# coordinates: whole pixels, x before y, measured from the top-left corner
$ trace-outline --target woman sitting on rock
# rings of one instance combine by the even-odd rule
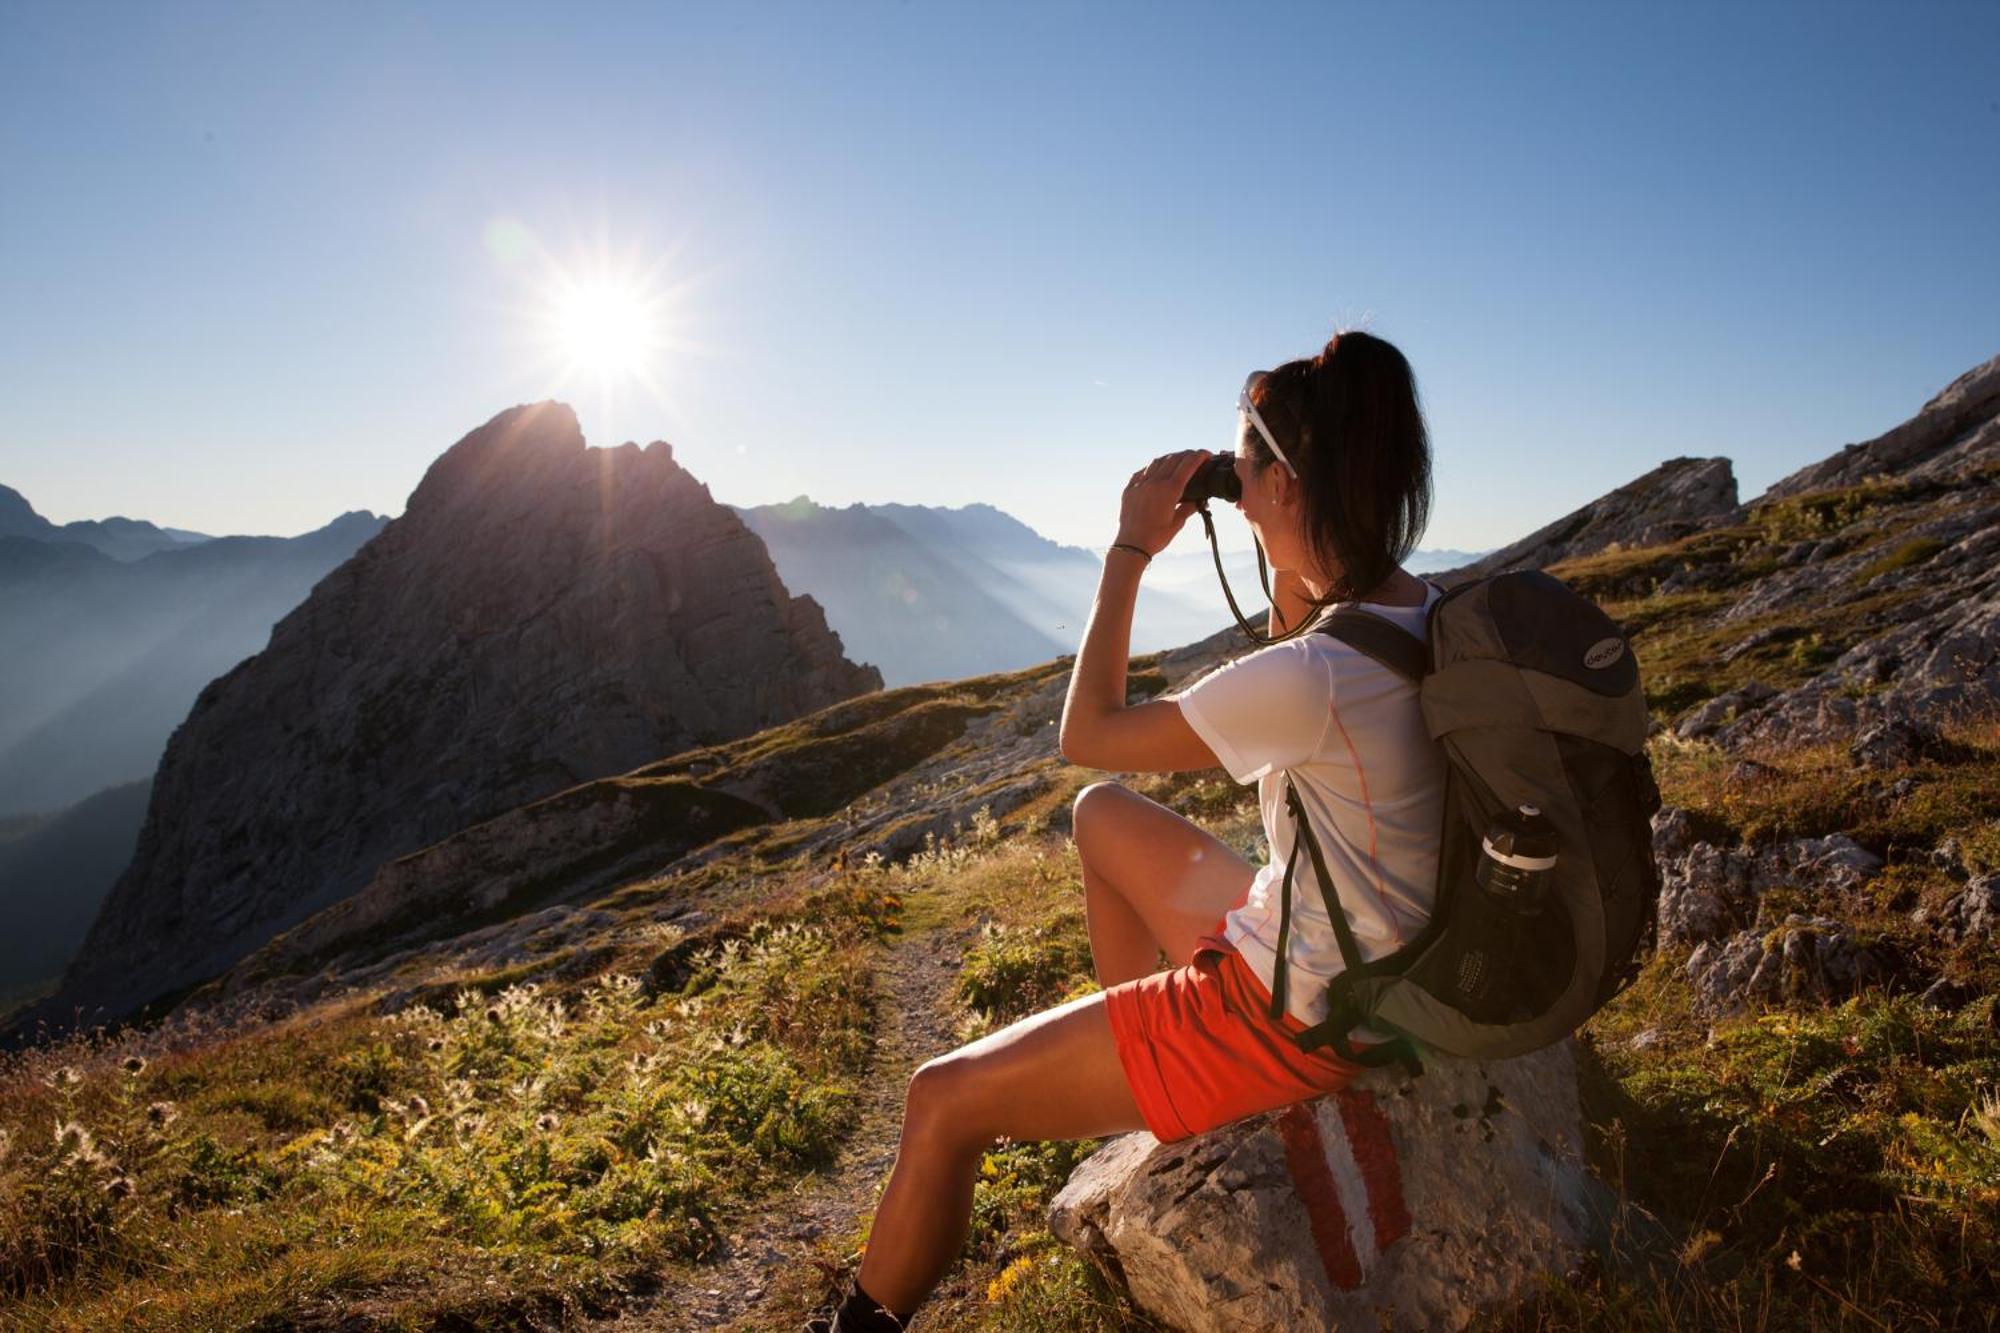
[[[1431,910],[1445,767],[1419,716],[1414,686],[1327,634],[1307,633],[1244,655],[1169,698],[1126,704],[1130,627],[1142,571],[1195,511],[1180,499],[1207,450],[1163,455],[1132,476],[1066,699],[1059,744],[1070,761],[1111,772],[1179,772],[1224,767],[1238,783],[1257,782],[1270,861],[1259,868],[1177,813],[1110,781],[1086,786],[1073,806],[1093,962],[1102,991],[1025,1019],[922,1066],[910,1082],[898,1157],[876,1212],[862,1267],[839,1310],[807,1327],[846,1333],[901,1329],[958,1255],[967,1232],[978,1161],[994,1141],[1090,1138],[1146,1128],[1164,1142],[1341,1088],[1358,1069],[1327,1050],[1301,1051],[1292,1035],[1325,1016],[1325,987],[1343,961],[1307,856],[1296,865],[1283,1020],[1269,1017],[1280,917],[1279,887],[1294,835],[1283,792],[1288,771],[1310,815],[1356,941],[1371,960],[1414,938]],[[1272,634],[1355,602],[1420,637],[1437,590],[1400,569],[1428,519],[1430,451],[1411,368],[1395,346],[1363,332],[1338,335],[1318,354],[1250,377],[1240,401],[1235,461],[1244,512],[1274,569]]]

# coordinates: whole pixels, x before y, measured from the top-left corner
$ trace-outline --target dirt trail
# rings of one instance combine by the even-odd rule
[[[730,1229],[722,1258],[695,1269],[684,1285],[670,1277],[666,1287],[612,1319],[590,1324],[590,1333],[691,1333],[725,1328],[791,1330],[803,1323],[796,1309],[776,1308],[774,1279],[790,1267],[812,1267],[822,1239],[846,1242],[873,1204],[895,1156],[905,1088],[910,1074],[924,1061],[955,1045],[950,991],[960,967],[957,946],[948,930],[933,929],[890,941],[876,956],[881,993],[880,1029],[871,1066],[861,1087],[861,1121],[829,1171],[800,1181],[792,1191],[766,1197]]]

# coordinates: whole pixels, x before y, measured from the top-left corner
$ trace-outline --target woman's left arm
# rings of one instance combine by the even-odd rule
[[[1196,507],[1179,502],[1192,473],[1210,456],[1205,450],[1161,456],[1132,477],[1122,500],[1118,542],[1108,553],[1087,629],[1073,667],[1059,733],[1060,752],[1073,763],[1109,771],[1193,771],[1220,766],[1213,752],[1187,722],[1177,702],[1159,699],[1128,707],[1126,693],[1131,625],[1138,588],[1150,554],[1166,548]],[[1148,556],[1128,549],[1138,545]]]

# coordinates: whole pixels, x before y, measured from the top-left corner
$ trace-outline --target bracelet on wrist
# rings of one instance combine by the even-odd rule
[[[1114,542],[1109,549],[1124,549],[1141,555],[1142,559],[1149,563],[1152,557],[1151,553],[1136,545],[1124,542]]]

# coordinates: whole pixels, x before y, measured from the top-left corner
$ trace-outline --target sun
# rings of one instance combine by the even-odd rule
[[[511,298],[494,309],[521,357],[523,373],[534,377],[536,397],[561,399],[591,412],[607,433],[659,415],[685,430],[684,394],[693,374],[688,363],[714,352],[692,334],[701,325],[696,300],[709,275],[684,263],[683,244],[612,243],[607,225],[598,226],[595,238],[579,234],[567,245],[547,246],[525,223],[498,217],[484,231],[485,248],[512,286]]]
[[[662,347],[662,314],[657,299],[635,283],[611,278],[595,277],[582,280],[560,279],[550,305],[551,340],[569,370],[607,378],[644,372]]]

